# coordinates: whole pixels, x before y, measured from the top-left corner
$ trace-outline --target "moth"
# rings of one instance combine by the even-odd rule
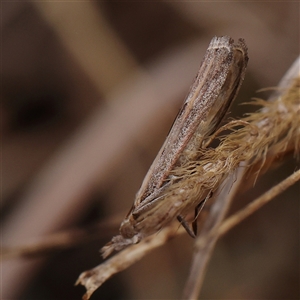
[[[144,179],[131,209],[121,224],[118,235],[112,238],[110,242],[102,248],[102,254],[105,258],[114,250],[118,251],[131,244],[136,244],[145,237],[157,232],[163,227],[176,218],[186,226],[183,216],[189,209],[201,206],[203,199],[199,198],[200,193],[193,190],[186,185],[179,189],[172,189],[175,182],[180,185],[180,177],[174,176],[174,171],[189,162],[196,162],[199,157],[200,150],[204,148],[204,141],[215,132],[237,94],[244,78],[248,60],[247,47],[243,39],[239,39],[236,45],[233,39],[227,36],[214,37],[211,41],[199,69],[198,73],[166,139]],[[206,196],[209,197],[209,191],[206,191]]]

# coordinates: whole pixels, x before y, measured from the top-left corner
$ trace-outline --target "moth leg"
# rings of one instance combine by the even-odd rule
[[[204,201],[206,200],[202,200],[195,208],[195,215],[194,219],[192,223],[192,229],[195,236],[197,235],[197,220],[200,213],[204,205]]]
[[[178,214],[177,219],[181,224],[189,235],[193,238],[197,238],[196,237],[193,231],[189,226],[188,222],[180,215],[179,216]]]
[[[195,208],[195,215],[194,219],[192,223],[192,230],[190,227],[187,221],[180,215],[177,216],[177,219],[181,224],[187,232],[192,238],[196,238],[197,234],[197,219],[205,204],[208,199],[212,197],[213,193],[211,190],[207,195],[206,198],[201,201]]]
[[[211,190],[206,197],[206,198],[201,201],[195,208],[195,215],[194,219],[192,223],[192,229],[195,236],[197,236],[197,220],[207,200],[212,197],[213,193]]]

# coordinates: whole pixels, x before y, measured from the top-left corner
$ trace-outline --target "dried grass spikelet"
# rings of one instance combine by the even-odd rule
[[[251,105],[258,105],[262,107],[259,111],[249,114],[244,118],[239,121],[232,121],[224,126],[219,130],[229,129],[233,131],[228,135],[220,138],[220,145],[214,149],[210,148],[201,149],[200,158],[196,161],[191,161],[183,166],[174,169],[172,174],[177,180],[166,193],[166,197],[170,194],[184,193],[201,196],[208,190],[215,191],[227,176],[235,170],[243,162],[247,161],[248,167],[259,162],[262,167],[266,159],[267,154],[275,156],[291,150],[297,155],[299,155],[300,147],[300,77],[297,77],[291,87],[277,99],[275,101],[269,102],[259,99],[254,99]],[[243,128],[235,129],[237,125],[243,125]]]

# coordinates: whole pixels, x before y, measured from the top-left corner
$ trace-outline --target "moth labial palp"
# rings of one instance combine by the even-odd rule
[[[157,232],[167,224],[191,208],[197,206],[212,190],[202,190],[196,187],[180,186],[181,177],[174,175],[181,167],[191,162],[196,162],[199,157],[199,152],[206,150],[202,148],[203,141],[215,132],[237,94],[243,80],[248,60],[246,44],[243,39],[239,39],[237,44],[228,36],[213,38],[206,52],[197,75],[186,99],[174,122],[172,127],[165,141],[145,177],[131,209],[121,224],[119,236],[112,237],[112,241],[102,248],[102,254],[104,258],[114,250],[120,250],[129,245],[137,243],[145,237]]]

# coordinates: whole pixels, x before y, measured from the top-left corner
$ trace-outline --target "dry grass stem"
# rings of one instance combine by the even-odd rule
[[[215,235],[219,236],[223,235],[235,226],[251,215],[263,206],[269,202],[281,193],[300,180],[300,170],[299,170],[275,186],[258,198],[244,208],[227,219],[217,228],[210,233],[211,235]],[[199,240],[197,243],[197,247],[200,246],[202,242]]]
[[[127,268],[139,260],[151,251],[156,248],[162,245],[172,238],[184,232],[183,228],[178,226],[178,222],[173,222],[171,225],[165,228],[157,235],[153,235],[148,237],[143,240],[138,244],[130,246],[98,266],[90,270],[81,273],[77,281],[76,280],[76,285],[80,284],[85,286],[87,291],[83,297],[83,300],[89,299],[95,290],[99,288],[102,284],[112,276],[117,273]]]
[[[103,238],[111,236],[117,229],[124,213],[123,213],[102,221],[97,224],[89,226],[85,228],[81,229],[76,229],[76,228],[47,235],[42,237],[36,241],[32,242],[26,243],[20,246],[10,247],[2,247],[0,255],[0,261],[3,261],[20,257],[25,258],[31,257],[35,257],[43,255],[52,253],[53,251],[65,249],[70,248],[77,245],[89,242],[95,240],[99,240],[102,236]]]
[[[107,22],[101,12],[93,2],[78,2],[74,5],[65,2],[58,5],[53,5],[53,3],[45,1],[38,1],[33,3],[43,18],[52,26],[58,36],[76,60],[99,89],[100,93],[107,95],[113,90],[115,86],[121,83],[128,75],[131,71],[138,70],[138,65],[134,58],[118,36]],[[75,18],[76,22],[72,22]],[[87,36],[86,32],[90,33]]]
[[[201,229],[201,231],[197,237],[196,242],[201,239],[207,236],[212,229],[219,226],[225,217],[231,202],[241,183],[245,172],[245,168],[239,167],[234,175],[229,177],[225,180],[221,189],[223,193],[218,193],[215,198],[213,203],[209,210],[208,214]],[[205,275],[205,271],[217,240],[218,236],[210,236],[210,238],[206,238],[206,242],[205,247],[199,248],[201,247],[196,248],[194,252],[190,273],[184,288],[183,299],[197,299]]]

